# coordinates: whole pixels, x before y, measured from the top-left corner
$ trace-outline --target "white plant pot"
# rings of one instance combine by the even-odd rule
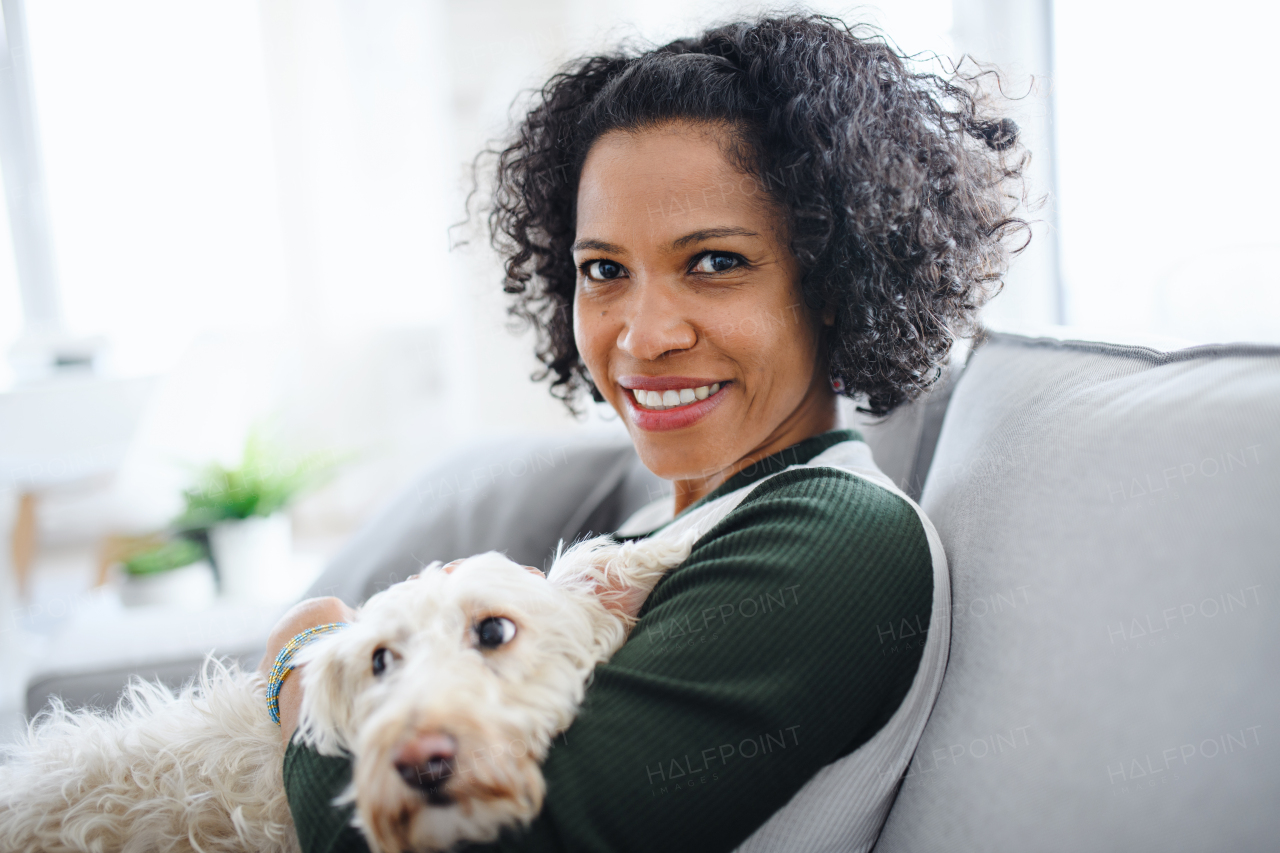
[[[210,605],[215,596],[215,583],[212,568],[206,560],[201,560],[184,567],[143,575],[126,574],[120,590],[121,602],[128,607],[157,606],[197,609]]]
[[[219,524],[209,530],[209,544],[219,573],[221,597],[242,601],[271,601],[291,567],[291,529],[289,517],[281,512],[268,517],[256,517]]]

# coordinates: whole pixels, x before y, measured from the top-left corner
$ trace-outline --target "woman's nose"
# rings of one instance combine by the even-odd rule
[[[693,348],[698,338],[696,329],[685,315],[670,288],[660,281],[650,280],[641,282],[631,290],[631,299],[625,314],[625,324],[618,336],[617,347],[637,360],[652,361],[668,354]]]

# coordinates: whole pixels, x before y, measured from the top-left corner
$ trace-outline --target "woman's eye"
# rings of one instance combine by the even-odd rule
[[[691,272],[709,274],[722,273],[740,266],[740,260],[737,256],[730,254],[713,252],[701,256],[694,264]]]
[[[584,275],[589,279],[595,281],[605,281],[619,278],[623,273],[623,269],[620,264],[606,260],[593,260],[585,263],[582,267]]]
[[[480,621],[476,626],[476,630],[479,646],[484,649],[493,649],[510,642],[516,634],[516,626],[510,619],[503,617],[489,617]]]
[[[390,650],[384,647],[379,647],[373,652],[372,661],[372,671],[375,676],[380,676],[385,672],[391,659],[391,654]]]

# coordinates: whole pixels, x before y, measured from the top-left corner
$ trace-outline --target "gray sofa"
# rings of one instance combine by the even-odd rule
[[[952,651],[941,693],[876,849],[890,853],[942,850],[1280,850],[1280,521],[1280,347],[1236,345],[1179,348],[1102,343],[1051,336],[992,334],[920,401],[879,422],[858,422],[883,469],[920,502],[940,532],[952,571]],[[545,435],[476,446],[426,474],[347,546],[311,589],[356,602],[430,561],[496,548],[527,564],[542,564],[558,540],[612,529],[666,486],[642,468],[623,437]],[[27,706],[34,711],[56,692],[75,702],[112,696],[125,669],[179,679],[207,647],[256,660],[266,628],[245,624],[222,639],[188,636],[145,661],[137,657],[113,668],[60,668],[55,658],[30,684]],[[907,627],[880,638],[888,646],[907,641]]]

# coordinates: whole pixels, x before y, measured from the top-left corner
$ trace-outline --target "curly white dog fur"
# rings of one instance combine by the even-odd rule
[[[354,780],[341,801],[356,803],[356,822],[375,851],[443,850],[460,841],[492,840],[502,828],[530,821],[540,810],[545,787],[539,766],[555,736],[570,725],[595,664],[608,659],[623,643],[641,604],[664,573],[684,561],[696,537],[693,533],[674,543],[654,540],[617,544],[607,536],[581,543],[558,556],[547,578],[492,552],[445,567],[435,565],[373,597],[359,611],[350,627],[315,641],[296,656],[305,690],[297,736],[328,755],[348,750],[354,757]],[[298,847],[281,779],[283,751],[278,730],[267,715],[262,678],[210,659],[198,680],[176,694],[160,685],[135,681],[113,715],[68,711],[57,703],[35,720],[0,768],[0,846],[9,851],[268,851],[294,851]]]

